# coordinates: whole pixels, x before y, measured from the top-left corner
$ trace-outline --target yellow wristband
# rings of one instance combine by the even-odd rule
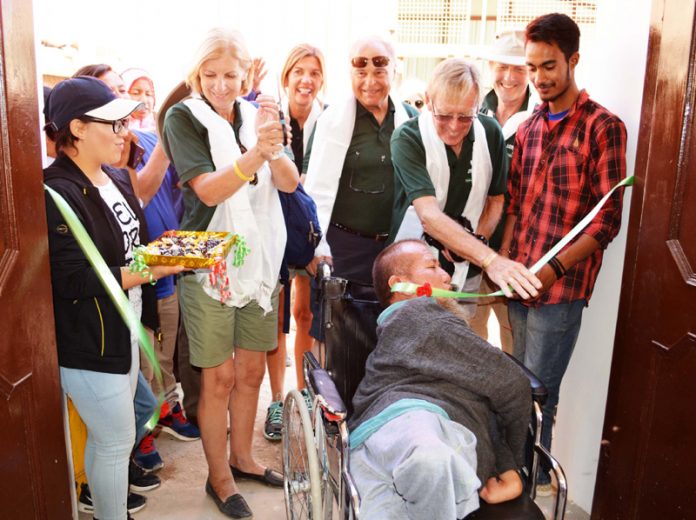
[[[253,180],[253,176],[249,176],[249,177],[245,176],[239,167],[236,160],[235,162],[234,160],[233,165],[234,173],[242,180],[246,182]]]
[[[489,267],[495,258],[498,257],[498,253],[494,252],[492,252],[483,260],[481,264],[481,268],[485,270]]]

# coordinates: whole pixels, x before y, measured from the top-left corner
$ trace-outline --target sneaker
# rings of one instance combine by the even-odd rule
[[[311,417],[313,406],[313,400],[309,392],[306,388],[305,388],[300,391],[300,392],[304,398],[308,411]]]
[[[94,508],[88,484],[84,483],[81,486],[80,495],[78,501],[78,511],[85,513],[94,513]],[[146,504],[147,499],[143,496],[136,493],[129,492],[127,500],[127,509],[128,513],[134,513],[144,508]]]
[[[273,401],[268,408],[264,429],[264,437],[271,441],[279,441],[282,437],[282,425],[283,403],[282,401]]]
[[[135,450],[133,460],[137,466],[138,466],[147,473],[154,472],[162,468],[164,464],[154,444],[154,436],[151,432],[144,436],[142,440]]]
[[[151,473],[148,473],[138,466],[131,460],[129,463],[129,489],[132,491],[142,492],[154,489],[161,485],[161,481],[159,477]]]
[[[200,433],[199,429],[187,420],[179,403],[177,402],[168,415],[160,417],[158,424],[163,428],[161,429],[179,440],[188,441],[192,441],[200,439]]]

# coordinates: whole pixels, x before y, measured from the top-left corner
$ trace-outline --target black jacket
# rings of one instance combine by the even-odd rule
[[[55,322],[59,365],[63,367],[122,374],[128,373],[131,366],[131,350],[130,333],[128,329],[49,194],[45,193]],[[125,265],[125,251],[122,231],[113,214],[101,197],[98,190],[71,159],[61,156],[50,166],[44,170],[44,182],[61,195],[77,214],[117,281],[121,284],[120,268]],[[148,238],[145,218],[133,191],[127,172],[105,166],[104,170],[121,192],[140,222],[140,244],[147,244]],[[155,288],[145,283],[142,287],[143,312],[141,321],[153,330],[158,330]]]

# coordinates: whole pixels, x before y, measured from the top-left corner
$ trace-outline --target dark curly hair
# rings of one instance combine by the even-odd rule
[[[567,15],[558,13],[550,13],[539,17],[535,19],[526,26],[526,41],[541,42],[549,44],[556,44],[563,53],[568,62],[571,56],[576,53],[579,49],[580,30],[576,23]]]

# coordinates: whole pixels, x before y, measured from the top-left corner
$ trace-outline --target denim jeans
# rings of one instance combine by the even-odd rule
[[[136,431],[135,446],[137,446],[143,438],[149,431],[146,425],[149,420],[157,409],[158,401],[146,380],[142,371],[139,371],[135,396],[133,401],[135,418],[135,425]]]
[[[127,515],[126,505],[128,489],[128,468],[129,456],[134,444],[135,431],[133,397],[129,374],[113,374],[60,367],[61,384],[64,392],[69,396],[87,427],[88,433],[84,458],[85,470],[94,505],[94,517],[104,520],[124,520]]]
[[[542,445],[550,451],[551,447],[553,425],[559,400],[560,384],[567,368],[578,337],[585,300],[578,300],[568,303],[527,307],[516,301],[511,300],[508,305],[509,315],[513,336],[513,355],[535,374],[545,385],[548,391],[548,399],[542,408],[543,418],[541,437]],[[550,483],[549,468],[542,468],[538,478],[538,484]]]

